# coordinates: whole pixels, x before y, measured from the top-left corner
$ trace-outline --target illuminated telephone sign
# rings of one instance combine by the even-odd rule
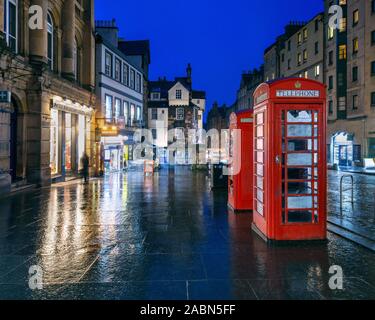
[[[253,229],[266,240],[322,240],[326,239],[327,226],[326,221],[327,192],[326,188],[327,178],[326,139],[326,99],[325,86],[321,83],[307,79],[294,78],[261,84],[254,93],[255,102],[261,94],[269,97],[254,107],[254,162],[253,166],[254,200],[254,206]]]

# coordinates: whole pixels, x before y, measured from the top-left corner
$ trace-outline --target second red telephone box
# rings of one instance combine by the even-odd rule
[[[252,184],[253,170],[253,110],[246,110],[235,113],[232,113],[230,117],[230,147],[229,154],[230,160],[229,171],[230,173],[228,181],[228,204],[234,211],[251,211],[253,208],[253,188]]]
[[[326,99],[325,86],[321,83],[311,80],[299,78],[290,78],[262,84],[257,89],[254,94],[255,103],[254,114],[254,219],[253,229],[268,240],[321,240],[326,239],[327,228],[326,219],[327,192],[326,187],[327,180],[326,149]]]

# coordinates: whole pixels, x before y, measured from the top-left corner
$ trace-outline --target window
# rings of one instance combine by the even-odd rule
[[[339,48],[339,59],[342,60],[346,60],[347,56],[347,52],[346,45],[340,45]]]
[[[291,42],[289,39],[288,44],[288,51],[292,50],[291,49]]]
[[[358,67],[356,66],[352,68],[352,81],[355,82],[358,80]]]
[[[301,65],[302,61],[302,57],[301,53],[298,53],[297,58],[297,64],[300,65]]]
[[[132,69],[130,69],[130,82],[129,84],[130,88],[135,89],[135,71]]]
[[[127,87],[129,84],[129,68],[127,64],[125,63],[123,63],[123,75],[122,79],[123,85],[124,83]]]
[[[182,90],[176,90],[176,98],[177,100],[181,100],[182,98]]]
[[[328,89],[331,90],[333,89],[333,76],[329,76],[328,83]]]
[[[371,76],[375,76],[375,61],[372,61],[371,64]]]
[[[152,120],[158,120],[158,112],[156,111],[159,111],[155,108],[152,108],[152,112],[151,117]]]
[[[117,57],[115,60],[115,80],[119,81],[120,83],[121,81],[121,62]]]
[[[306,41],[308,37],[308,29],[307,28],[303,30],[303,40]]]
[[[353,110],[357,110],[358,108],[359,99],[358,95],[353,95],[352,100],[353,100],[352,103],[352,108]]]
[[[157,92],[156,94],[155,92],[151,94],[151,100],[160,100],[160,93]]]
[[[73,70],[75,81],[76,79],[78,83],[80,80],[80,51],[78,47],[77,41],[75,38],[73,49]]]
[[[299,32],[297,38],[298,36],[298,44],[300,45],[302,42],[302,34],[300,33]]]
[[[354,10],[353,13],[353,26],[356,26],[358,24],[359,20],[359,10],[357,9],[358,10]]]
[[[133,124],[135,120],[135,106],[136,105],[132,104],[130,106],[130,123]]]
[[[291,61],[292,60],[288,59],[288,70],[292,69],[291,68]]]
[[[107,122],[111,122],[113,117],[113,97],[108,95],[105,95],[105,115]]]
[[[53,70],[54,64],[54,27],[52,18],[50,14],[51,13],[47,13],[47,57],[48,65],[51,70]]]
[[[372,0],[371,7],[372,14],[374,14],[375,12],[375,0]]]
[[[136,87],[136,91],[139,92],[143,91],[141,90],[142,86],[142,79],[141,74],[137,73]]]
[[[139,106],[137,106],[136,111],[136,119],[137,121],[141,121],[142,117],[141,116],[141,107]]]
[[[341,96],[343,97],[339,97],[338,102],[338,107],[339,111],[346,111],[346,96]]]
[[[315,54],[317,55],[319,52],[319,42],[315,42]]]
[[[371,45],[374,46],[375,44],[375,30],[371,32]]]
[[[184,108],[177,108],[176,113],[176,120],[184,120]]]
[[[116,120],[119,119],[122,113],[121,108],[121,100],[117,98],[115,100],[115,116]]]
[[[126,125],[127,124],[129,123],[129,103],[127,101],[123,101],[123,114]]]
[[[334,29],[333,28],[329,26],[328,29],[328,38],[329,40],[333,39],[334,35]]]
[[[317,18],[315,21],[315,31],[316,33],[319,29],[319,21]]]
[[[371,106],[374,107],[375,107],[375,92],[372,92],[371,95]]]
[[[157,129],[152,129],[152,136],[155,141],[157,138]]]
[[[281,61],[284,62],[285,60],[285,54],[282,54],[281,57]]]
[[[18,49],[18,0],[5,0],[4,2],[5,6],[4,11],[4,33],[6,42],[8,46],[13,52],[17,53]]]
[[[315,77],[319,77],[320,75],[320,65],[316,65],[315,68]]]
[[[308,54],[307,50],[304,50],[303,53],[303,58],[304,62],[306,62],[308,58]]]
[[[348,18],[344,17],[340,19],[339,24],[339,30],[342,34],[342,32],[346,32],[347,28],[347,19]]]
[[[331,116],[333,113],[333,100],[330,100],[328,104],[328,111]]]
[[[112,54],[111,54],[108,52],[106,52],[105,55],[105,74],[110,77],[112,77]]]
[[[330,66],[333,65],[333,51],[330,51],[329,54],[328,62]]]
[[[353,54],[357,54],[359,49],[359,43],[358,38],[354,38],[353,41]]]

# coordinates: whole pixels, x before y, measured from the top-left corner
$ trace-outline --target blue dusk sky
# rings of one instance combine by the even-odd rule
[[[239,87],[241,72],[260,66],[263,62],[263,55],[264,49],[271,45],[277,36],[282,33],[286,24],[290,21],[307,21],[323,10],[323,0],[232,0],[228,1],[220,0],[95,0],[96,19],[105,20],[116,19],[120,32],[120,36],[128,40],[149,39],[151,44],[150,80],[156,80],[160,75],[172,79],[176,76],[184,76],[187,63],[191,62],[193,70],[193,83],[194,89],[207,91],[207,111],[215,100],[223,104],[231,105],[235,101],[236,91]]]

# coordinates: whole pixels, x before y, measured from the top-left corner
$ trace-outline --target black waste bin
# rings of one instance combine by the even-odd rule
[[[224,189],[228,188],[228,176],[223,174],[224,164],[220,163],[221,164],[215,164],[211,166],[211,188],[214,189]]]

